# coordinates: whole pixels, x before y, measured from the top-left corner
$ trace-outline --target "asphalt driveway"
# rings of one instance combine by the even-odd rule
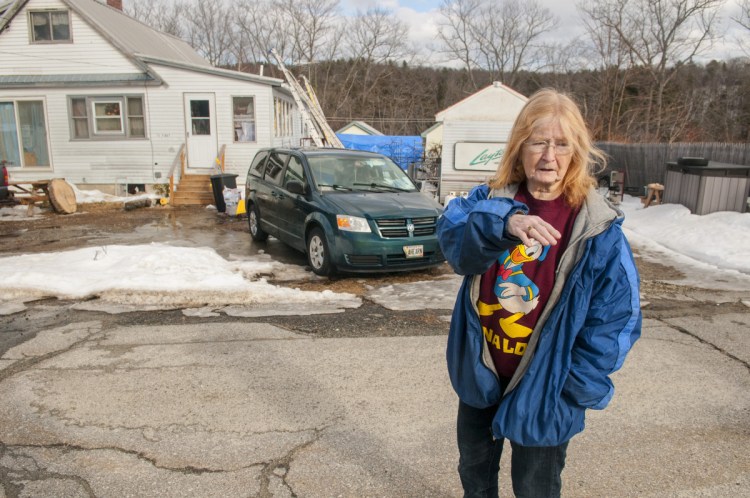
[[[368,302],[360,309],[332,315],[254,318],[191,318],[176,312],[147,312],[116,315],[71,309],[72,302],[49,299],[29,304],[25,311],[4,317],[0,367],[0,497],[120,496],[258,496],[263,497],[460,496],[454,435],[456,401],[443,365],[448,311],[394,312]],[[747,292],[709,291],[660,283],[659,274],[680,271],[639,262],[644,283],[644,332],[621,371],[615,374],[616,394],[608,410],[589,413],[586,431],[572,440],[564,476],[564,495],[571,497],[723,497],[750,496],[750,310]],[[69,244],[62,231],[51,226],[26,239],[32,247]],[[88,229],[104,240],[145,237],[137,225],[124,231]],[[190,241],[186,222],[177,215],[171,225],[149,225]],[[221,229],[238,233],[231,250],[241,250],[247,228],[238,223]],[[508,458],[503,461],[502,496],[510,496]],[[329,285],[351,289],[364,285],[357,279],[342,279]],[[20,249],[28,232],[14,235]],[[4,240],[0,252],[14,252]]]

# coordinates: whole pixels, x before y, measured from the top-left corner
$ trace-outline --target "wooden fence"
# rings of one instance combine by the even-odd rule
[[[728,143],[701,143],[643,144],[623,144],[607,142],[603,142],[595,144],[609,156],[609,162],[607,170],[621,170],[625,172],[625,188],[632,192],[642,192],[644,186],[650,183],[665,183],[667,162],[676,162],[679,157],[702,157],[711,161],[744,165],[750,165],[750,144]]]

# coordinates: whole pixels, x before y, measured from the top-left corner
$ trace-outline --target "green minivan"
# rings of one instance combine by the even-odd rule
[[[445,259],[439,248],[436,233],[436,224],[443,207],[430,197],[422,193],[400,167],[387,157],[376,153],[344,149],[324,148],[272,148],[259,151],[254,158],[247,174],[245,198],[250,234],[255,241],[263,241],[270,235],[299,250],[305,252],[310,266],[316,274],[326,276],[338,272],[383,272],[422,269],[442,264]]]

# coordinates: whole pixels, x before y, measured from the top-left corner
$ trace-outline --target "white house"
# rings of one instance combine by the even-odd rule
[[[458,195],[487,180],[496,170],[504,151],[512,127],[518,114],[527,101],[526,97],[499,82],[493,84],[475,93],[437,114],[435,120],[442,125],[442,155],[440,188],[439,192],[441,200],[452,191]]]
[[[181,40],[148,27],[121,12],[121,1],[108,0],[107,5],[93,0],[19,0],[4,3],[0,0],[0,113],[0,159],[6,160],[12,181],[64,178],[80,186],[105,187],[123,183],[149,185],[168,182],[171,174],[184,167],[184,175],[213,173],[222,161],[226,172],[239,175],[241,183],[254,154],[261,148],[276,145],[300,145],[303,125],[293,99],[279,79],[215,68]]]
[[[346,125],[335,132],[337,134],[349,134],[362,135],[381,136],[384,134],[363,121],[352,121]]]

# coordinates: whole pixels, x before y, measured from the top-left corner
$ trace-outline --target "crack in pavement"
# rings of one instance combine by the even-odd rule
[[[25,488],[24,482],[36,482],[50,480],[54,479],[71,481],[77,484],[92,498],[97,498],[89,482],[80,476],[47,471],[33,457],[22,452],[23,446],[7,446],[0,440],[0,463],[7,458],[16,459],[25,459],[30,460],[34,467],[33,469],[27,469],[22,466],[10,468],[4,465],[0,464],[0,486],[8,498],[17,498],[21,496]]]
[[[671,324],[662,320],[656,320],[658,321],[666,326],[678,331],[679,332],[697,340],[699,343],[707,345],[730,359],[735,361],[741,364],[750,372],[750,363],[734,355],[728,351],[705,339],[694,333],[693,333],[686,329],[677,325]]]
[[[129,450],[113,446],[89,447],[64,443],[21,445],[7,445],[0,440],[0,460],[2,460],[4,454],[10,450],[14,450],[18,451],[26,448],[52,450],[56,449],[65,452],[79,451],[82,452],[105,451],[111,451],[122,454],[133,456],[139,460],[150,464],[153,468],[166,471],[192,475],[213,474],[229,473],[252,468],[263,465],[263,463],[255,463],[231,469],[231,470],[222,469],[202,468],[189,465],[184,467],[171,467],[158,464],[155,458],[151,458],[140,452],[133,450]],[[20,458],[32,458],[27,455],[23,455],[19,453],[11,454]],[[0,476],[3,476],[2,472],[6,467],[0,466]],[[15,472],[15,469],[8,470]],[[38,468],[38,463],[34,462]]]
[[[297,454],[319,441],[324,431],[333,426],[337,419],[342,421],[343,417],[336,417],[331,423],[321,428],[313,428],[314,435],[311,439],[292,448],[284,455],[265,464],[261,472],[261,477],[260,490],[256,498],[271,498],[274,496],[270,489],[271,480],[272,476],[280,479],[283,486],[287,488],[293,498],[298,496],[294,491],[292,487],[287,481],[288,472]]]
[[[69,352],[85,343],[91,341],[93,337],[101,334],[102,330],[98,330],[89,334],[85,337],[72,343],[68,346],[64,348],[40,355],[17,360],[12,364],[4,369],[0,370],[0,383],[15,375],[31,368],[38,364],[55,357]]]

